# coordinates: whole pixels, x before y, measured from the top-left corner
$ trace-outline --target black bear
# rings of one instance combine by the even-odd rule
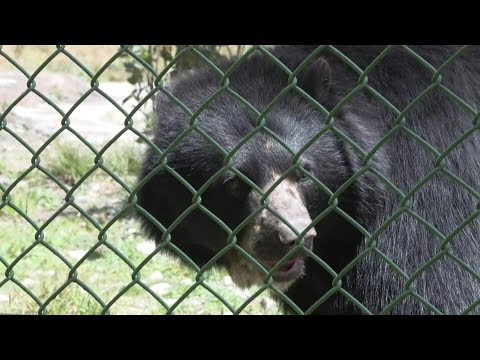
[[[157,98],[153,143],[158,149],[150,148],[146,155],[138,195],[138,203],[144,228],[156,242],[169,241],[201,267],[223,250],[214,265],[226,267],[235,283],[243,287],[270,281],[286,313],[295,313],[295,308],[278,295],[281,290],[304,312],[315,314],[389,313],[394,314],[477,313],[480,302],[480,120],[475,111],[480,105],[480,47],[442,46],[344,46],[326,47],[285,45],[271,48],[258,48],[236,64],[235,60],[221,61],[216,68],[205,66],[175,78]],[[147,212],[161,224],[146,216]]]

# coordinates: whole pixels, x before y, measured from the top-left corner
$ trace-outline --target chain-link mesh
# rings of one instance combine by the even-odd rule
[[[123,46],[96,72],[92,72],[68,51],[68,47],[60,46],[31,74],[0,46],[0,57],[25,76],[26,89],[0,112],[0,133],[8,134],[31,155],[31,165],[9,184],[1,185],[0,215],[22,217],[35,231],[31,244],[22,250],[13,261],[8,261],[0,252],[0,262],[5,269],[5,276],[0,282],[0,289],[9,283],[15,284],[38,304],[38,314],[45,314],[53,300],[72,284],[76,284],[89,294],[101,308],[101,314],[108,314],[113,305],[133,287],[141,287],[166,309],[167,314],[172,314],[184,300],[198,288],[203,288],[214,296],[233,314],[240,314],[255,298],[269,290],[276,294],[297,314],[309,314],[334,295],[341,294],[367,315],[371,311],[344,288],[342,282],[345,276],[370,254],[378,256],[405,281],[403,292],[381,312],[388,313],[407,297],[413,297],[435,314],[443,313],[414,290],[416,280],[435,263],[447,256],[480,283],[480,274],[451,252],[450,241],[480,214],[480,206],[449,234],[444,234],[409,207],[409,201],[426,183],[438,174],[446,175],[480,202],[480,192],[443,166],[445,158],[460,144],[480,128],[480,113],[442,84],[442,71],[469,49],[464,45],[437,69],[407,46],[388,46],[363,70],[334,46],[318,46],[293,72],[275,56],[269,48],[262,46],[252,46],[224,72],[195,46],[185,46],[159,74],[127,46]],[[441,92],[472,117],[472,127],[441,152],[407,127],[407,117],[417,104],[434,90]],[[438,238],[441,243],[439,252],[409,275],[376,247],[376,241],[381,233],[404,213],[412,216]],[[399,109],[369,85],[368,76],[393,49],[402,51],[431,73],[431,83],[403,109]],[[435,158],[435,167],[406,194],[372,165],[372,157],[398,132],[402,132],[416,141]],[[299,160],[303,153],[326,132],[332,132],[351,147],[363,161],[359,170],[334,192],[302,167]],[[336,213],[347,221],[365,237],[367,246],[344,268],[337,272],[316,254],[304,246],[303,236],[331,213]],[[374,232],[370,232],[339,206],[339,197],[358,179],[366,173],[372,174],[401,199],[399,209]],[[269,271],[237,243],[237,236],[264,208],[273,213],[287,225],[300,239],[287,255]],[[328,196],[328,206],[300,233],[269,204],[268,197],[278,184],[296,171],[300,171]],[[271,276],[300,248],[333,277],[331,288],[307,310],[303,311],[274,284]],[[396,116],[396,123],[370,151],[365,150],[336,126],[334,117],[360,92],[367,92]],[[357,85],[335,106],[329,111],[297,85],[297,76],[324,51],[335,56],[358,75]],[[246,176],[234,167],[232,159],[239,149],[260,132],[267,134],[293,156],[292,166],[265,192]],[[298,151],[294,151],[273,131],[266,124],[265,118],[288,93],[297,93],[325,117],[323,128]],[[231,87],[229,78],[233,72],[255,53],[261,53],[280,68],[288,77],[288,85],[262,110],[257,109]],[[225,150],[199,126],[198,117],[216,98],[226,93],[240,102],[256,119],[254,128],[230,151]],[[261,195],[260,207],[234,229],[229,228],[222,219],[222,214],[215,214],[202,204],[202,195],[227,172],[231,171]],[[164,87],[164,79],[169,70],[187,53],[196,55],[221,77],[217,90],[194,112]],[[204,280],[206,273],[221,258],[230,251],[236,251],[255,265],[265,278],[265,283],[238,306],[234,306]],[[199,267],[172,242],[172,231],[194,211],[201,211],[229,235],[225,247],[203,266]],[[167,172],[191,193],[193,203],[167,228],[137,204],[137,195],[140,189],[160,171]],[[166,149],[160,149],[141,131],[135,127],[134,116],[159,91],[178,106],[190,119],[189,124]],[[154,87],[128,112],[105,91],[100,88],[100,77],[119,57],[128,55],[147,71],[155,77]],[[223,166],[197,190],[190,184],[169,164],[168,156],[191,133],[197,133],[224,157]],[[66,112],[37,88],[36,78],[55,58],[64,56],[71,60],[90,80],[89,88]],[[196,271],[195,279],[178,299],[168,303],[142,280],[141,272],[157,254],[167,248]],[[129,184],[105,164],[104,157],[109,148],[126,133],[133,134],[158,154],[158,165],[138,184]],[[134,263],[108,239],[109,229],[121,218],[129,214],[133,210],[139,212],[163,232],[160,244],[138,264]],[[73,112],[92,94],[99,94],[123,115],[124,127],[101,147],[95,146],[76,129],[70,118]],[[28,94],[34,94],[55,110],[61,118],[60,129],[50,134],[39,148],[29,145],[9,124],[9,114]],[[69,208],[73,209],[98,231],[98,240],[77,262],[70,261],[48,241],[44,231],[52,222]],[[65,132],[71,134],[94,154],[93,163],[71,187],[41,163],[42,153]],[[39,171],[54,183],[64,194],[64,203],[43,222],[37,221],[13,201],[11,194],[22,181],[34,171]],[[82,207],[75,198],[77,191],[99,169],[107,174],[129,194],[126,203],[103,224]],[[37,295],[15,275],[15,268],[26,256],[41,247],[45,248],[68,268],[68,276],[56,290],[43,297]],[[107,298],[98,295],[78,274],[82,266],[101,247],[109,248],[131,271],[131,280],[119,291]],[[478,299],[463,311],[467,315],[480,303]],[[13,156],[5,153],[1,156]]]

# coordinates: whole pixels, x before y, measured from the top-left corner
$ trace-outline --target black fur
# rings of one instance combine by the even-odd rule
[[[373,313],[379,313],[405,290],[405,280],[394,271],[380,255],[387,257],[409,277],[440,251],[441,240],[410,214],[404,213],[386,227],[376,240],[376,252],[365,256],[342,280],[342,287]],[[172,168],[197,190],[224,166],[224,154],[193,130],[167,156],[169,169],[160,171],[139,191],[139,204],[168,228],[192,203],[192,194],[170,174]],[[445,314],[460,313],[480,298],[480,282],[445,255],[420,275],[410,288],[414,293],[397,304],[391,312],[397,314],[427,314],[432,312],[414,296],[425,299]],[[441,153],[454,141],[473,126],[473,117],[437,88],[425,96],[406,116],[405,126]],[[447,235],[477,209],[479,200],[444,174],[439,172],[411,197],[407,207]],[[368,84],[402,112],[432,82],[432,73],[403,51],[395,49],[382,60],[368,76]],[[402,130],[394,134],[376,153],[371,165],[406,194],[434,168],[435,156]],[[338,206],[372,234],[400,208],[400,198],[371,171],[361,176],[340,196]],[[395,125],[396,115],[363,88],[335,116],[335,126],[368,153]],[[300,159],[313,175],[334,191],[362,167],[363,157],[333,131],[326,131]],[[358,85],[358,75],[330,51],[325,51],[297,77],[298,85],[330,111]],[[227,151],[233,149],[255,126],[256,116],[229,93],[223,91],[197,116],[197,125]],[[262,112],[288,84],[288,76],[263,54],[255,52],[229,76],[229,86]],[[298,94],[290,92],[266,116],[265,125],[283,140],[296,152],[324,126],[324,116]],[[317,225],[313,251],[338,272],[366,248],[365,237],[340,215],[333,211]],[[227,233],[198,208],[191,213],[172,231],[172,242],[201,266],[226,245]],[[292,155],[277,143],[266,152],[265,144],[270,135],[261,130],[233,156],[233,165],[260,187],[266,184],[272,171],[285,172],[292,164]],[[248,200],[251,188],[236,184],[233,192],[227,185],[235,175],[227,170],[201,196],[201,203],[233,229],[259,205]],[[480,102],[480,47],[472,47],[443,70],[441,83],[476,109]],[[205,100],[219,89],[221,76],[206,66],[175,80],[168,89],[195,114]],[[480,188],[480,136],[477,129],[445,158],[443,168],[458,176],[478,192]],[[332,277],[312,259],[308,259],[305,276],[295,282],[286,293],[302,310],[306,310],[332,288]],[[158,96],[154,143],[164,151],[188,126],[191,118],[166,95]],[[450,252],[478,272],[480,268],[480,221],[477,217],[452,239]],[[299,182],[312,220],[328,207],[329,197],[310,181]],[[386,46],[357,46],[336,47],[364,70]],[[314,46],[281,46],[271,50],[292,71],[314,50]],[[460,46],[411,46],[413,50],[438,69]],[[355,313],[361,311],[340,293],[319,305],[314,313]],[[157,167],[159,156],[154,150],[148,150],[141,179]],[[159,242],[164,233],[143,217],[144,228]],[[228,69],[232,62],[218,64],[222,70]],[[223,257],[217,264],[225,265]]]

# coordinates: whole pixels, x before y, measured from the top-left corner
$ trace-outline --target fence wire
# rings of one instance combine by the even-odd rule
[[[18,70],[26,79],[26,89],[0,113],[0,131],[12,137],[31,154],[31,165],[6,187],[0,183],[1,196],[0,214],[8,208],[28,222],[35,232],[32,242],[12,261],[7,261],[0,252],[0,262],[5,268],[5,276],[0,282],[0,289],[8,283],[13,283],[36,302],[39,314],[47,314],[50,303],[71,284],[77,284],[101,306],[103,314],[108,314],[113,305],[132,287],[139,286],[147,292],[171,314],[198,287],[204,288],[214,296],[233,314],[239,314],[258,296],[268,290],[278,295],[298,314],[309,314],[334,295],[342,294],[366,315],[372,312],[342,286],[342,279],[361,261],[370,254],[381,257],[405,282],[403,292],[381,312],[386,314],[407,297],[414,297],[436,315],[442,312],[415,291],[415,281],[439,260],[445,257],[449,258],[480,282],[480,274],[451,252],[450,241],[480,215],[480,192],[443,166],[445,158],[468,137],[480,128],[480,112],[442,84],[442,71],[470,48],[465,45],[437,69],[407,46],[388,46],[363,70],[334,46],[326,45],[318,46],[293,72],[275,56],[267,46],[251,46],[226,72],[222,70],[195,46],[185,46],[159,74],[127,46],[120,46],[117,52],[96,72],[92,72],[68,51],[68,47],[61,45],[31,74],[0,46],[0,56]],[[237,243],[237,236],[262,210],[267,209],[276,215],[298,234],[293,226],[268,204],[268,196],[278,184],[294,172],[300,170],[329,197],[328,206],[299,236],[300,240],[280,262],[269,271]],[[367,246],[341,271],[337,272],[316,254],[304,248],[308,255],[333,277],[331,288],[305,312],[273,284],[272,274],[287,261],[296,250],[303,247],[303,236],[330,213],[337,213],[364,235]],[[445,175],[479,201],[477,209],[450,234],[444,234],[409,207],[409,199],[437,174]],[[472,127],[441,152],[408,128],[406,119],[415,106],[432,91],[439,91],[472,116]],[[440,251],[410,276],[376,248],[376,240],[388,226],[404,214],[414,217],[441,241]],[[408,192],[404,193],[393,183],[372,166],[371,158],[398,132],[406,133],[435,157],[435,167]],[[368,76],[393,49],[402,51],[431,73],[431,84],[403,109],[399,109],[369,85]],[[298,162],[301,155],[328,130],[351,146],[363,161],[361,168],[334,192],[303,168]],[[387,187],[401,198],[400,207],[384,224],[373,232],[368,231],[339,206],[339,196],[360,177],[367,173],[373,174]],[[367,92],[396,116],[396,123],[368,153],[335,125],[335,116],[361,91]],[[330,112],[297,85],[297,75],[322,52],[333,54],[358,75],[357,84]],[[260,131],[267,134],[293,155],[292,166],[265,192],[232,165],[232,158],[239,149]],[[296,153],[266,125],[265,118],[288,93],[297,93],[325,117],[325,126],[304,146]],[[288,76],[288,84],[265,109],[259,110],[230,87],[229,76],[254,53],[262,53]],[[214,214],[202,204],[202,196],[226,171],[232,171],[262,196],[261,206],[235,229],[230,229],[222,220],[222,214]],[[234,249],[254,264],[265,275],[265,283],[238,307],[234,307],[217,291],[205,281],[205,274],[223,256]],[[199,115],[222,93],[235,98],[256,117],[255,127],[230,151],[225,150],[198,125]],[[164,87],[166,74],[186,54],[194,54],[221,77],[217,90],[194,112]],[[227,245],[203,267],[199,267],[172,242],[172,232],[192,211],[202,211],[228,234]],[[160,171],[168,172],[192,194],[192,204],[167,228],[137,204],[137,192]],[[159,91],[167,96],[190,118],[190,123],[167,149],[161,150],[143,133],[135,127],[134,116]],[[225,160],[221,169],[197,190],[169,165],[168,156],[190,133],[197,133],[223,155]],[[136,60],[140,66],[155,77],[154,86],[131,111],[127,111],[107,93],[100,88],[100,76],[119,58],[127,55]],[[119,219],[133,210],[141,213],[164,233],[160,245],[137,266],[108,240],[108,231]],[[169,304],[143,281],[140,272],[160,252],[167,248],[193,267],[197,274],[193,283],[173,304]],[[104,163],[104,154],[126,132],[132,133],[159,154],[158,166],[136,186],[129,185]],[[55,59],[62,56],[67,57],[90,78],[90,88],[65,112],[50,98],[37,89],[36,77]],[[100,95],[124,115],[124,127],[103,146],[98,148],[76,130],[70,119],[71,114],[93,93]],[[48,242],[44,232],[45,228],[69,207],[76,209],[81,216],[98,230],[98,240],[75,264]],[[29,94],[34,94],[55,110],[61,117],[60,127],[38,148],[33,147],[9,126],[8,118],[13,109]],[[131,281],[109,299],[102,298],[84,281],[79,278],[79,269],[100,246],[106,246],[131,269]],[[106,173],[130,195],[124,206],[103,226],[75,200],[76,191],[99,169]],[[15,276],[15,267],[30,253],[40,247],[44,247],[69,269],[68,278],[45,299],[41,299]],[[41,161],[43,152],[63,133],[70,133],[95,154],[93,165],[71,186],[50,171]],[[40,171],[64,192],[64,203],[43,223],[36,221],[12,200],[11,192],[34,170]],[[467,315],[480,303],[478,299],[462,312]]]

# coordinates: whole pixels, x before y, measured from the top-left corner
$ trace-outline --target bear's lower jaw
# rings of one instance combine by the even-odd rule
[[[287,283],[292,282],[304,275],[305,270],[304,259],[300,257],[296,257],[296,258],[283,262],[283,264],[278,267],[272,276],[275,283]],[[265,261],[264,263],[267,269],[267,270],[271,270],[277,265],[278,261]]]
[[[261,286],[265,284],[265,275],[248,259],[236,252],[230,252],[227,256],[227,269],[232,280],[239,288],[247,288],[255,286]],[[274,275],[272,277],[274,286],[281,291],[284,292],[297,280],[303,276],[305,270],[304,259],[300,258],[297,258],[278,268]],[[263,264],[268,271],[277,263],[275,262],[271,262],[266,264]]]

